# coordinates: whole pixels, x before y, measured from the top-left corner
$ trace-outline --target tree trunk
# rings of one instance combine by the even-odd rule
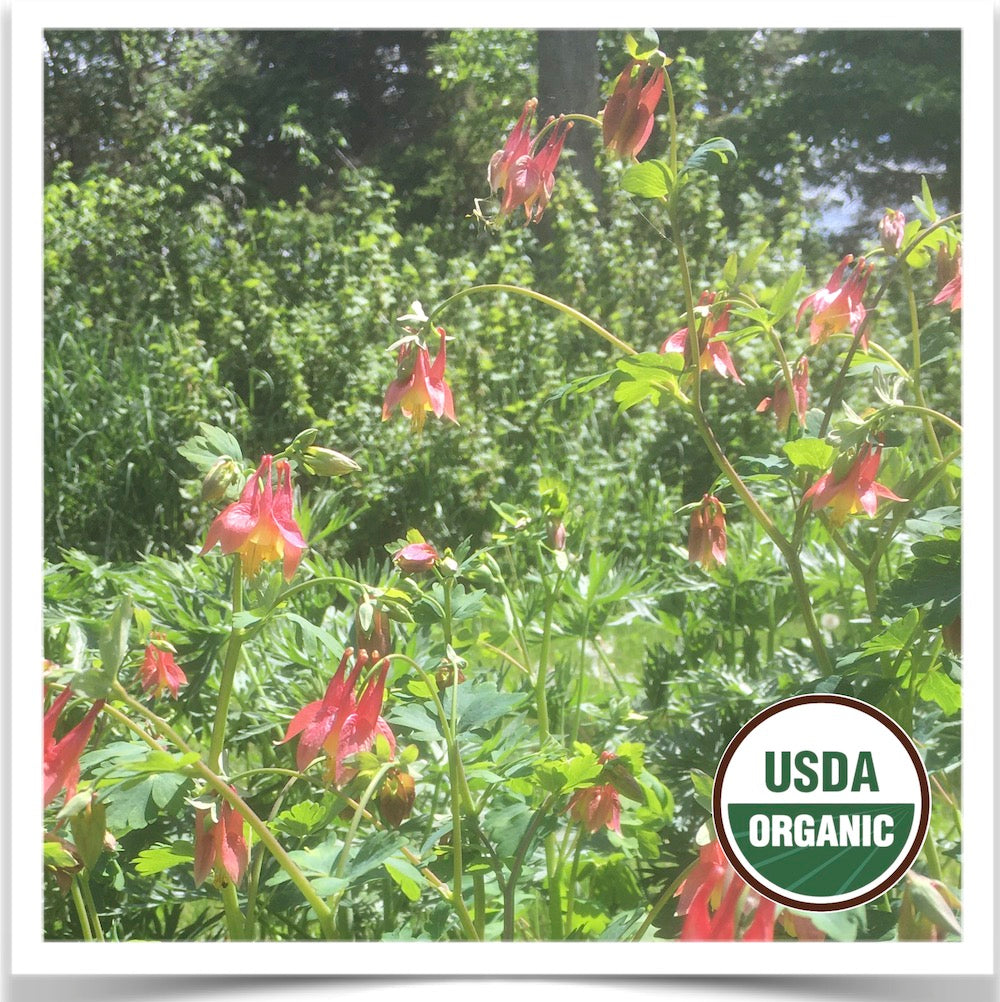
[[[549,116],[572,112],[596,115],[600,109],[598,42],[598,32],[589,30],[539,30],[537,43],[538,65],[538,123],[543,124]],[[574,150],[573,166],[581,180],[596,198],[600,190],[600,181],[594,161],[595,137],[593,127],[577,122],[566,140],[565,148]]]

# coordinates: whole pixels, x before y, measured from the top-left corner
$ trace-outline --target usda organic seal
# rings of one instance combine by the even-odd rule
[[[723,850],[735,869],[750,885],[775,902],[803,910],[828,911],[847,909],[875,899],[901,879],[921,849],[928,825],[930,802],[928,775],[910,738],[890,717],[860,700],[833,694],[814,694],[784,700],[759,713],[737,733],[722,757],[714,784],[713,811],[716,831]]]

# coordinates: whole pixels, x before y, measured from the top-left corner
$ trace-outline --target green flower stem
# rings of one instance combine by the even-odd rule
[[[669,163],[671,172],[676,180],[678,169],[678,122],[672,85],[669,73],[664,69],[664,80],[668,101],[670,142],[669,151]]]
[[[588,605],[584,623],[584,627],[581,633],[580,654],[578,670],[574,712],[570,740],[571,745],[578,740],[579,729],[581,718],[586,666],[586,651],[587,637],[589,630],[590,609]]]
[[[254,860],[250,878],[248,883],[245,925],[247,939],[254,939],[255,918],[259,884],[263,865],[264,855],[259,846],[254,846]],[[271,769],[263,770],[251,770],[243,775],[258,771],[288,774],[290,777],[276,798],[268,815],[267,824],[271,823],[277,815],[286,795],[296,781],[303,776],[299,773],[291,770]],[[240,777],[233,777],[234,783]]]
[[[367,805],[379,787],[385,775],[395,767],[395,763],[389,762],[382,765],[376,772],[363,793],[356,807],[347,833],[337,861],[336,875],[339,879],[344,877],[351,847]],[[335,895],[334,912],[344,893],[343,889]]]
[[[504,894],[504,922],[502,936],[502,941],[513,941],[515,916],[516,888],[527,852],[542,821],[557,800],[555,793],[549,795],[543,801],[533,816],[515,851]]]
[[[692,410],[697,428],[714,459],[746,506],[748,510],[776,545],[786,562],[816,659],[826,675],[832,673],[832,667],[820,629],[816,621],[808,585],[805,579],[798,551],[776,526],[751,493],[733,467],[719,445],[703,412],[697,407]]]
[[[656,918],[663,909],[676,895],[680,887],[690,871],[686,869],[671,883],[652,906],[646,917],[636,933],[632,935],[631,940],[636,943],[641,940]]]
[[[550,832],[546,838],[545,845],[546,866],[548,877],[548,896],[547,900],[549,927],[549,939],[559,941],[563,940],[561,872],[558,857],[556,832]]]
[[[929,876],[933,879],[940,881],[944,881],[940,859],[933,835],[929,830],[924,843],[923,850],[928,869]]]
[[[581,113],[572,113],[560,116],[547,123],[540,129],[533,142],[532,148],[535,154],[540,148],[542,138],[557,125],[560,119],[565,122],[572,121],[578,121],[593,125],[599,130],[603,131],[603,124],[598,118]]]
[[[209,786],[241,814],[251,828],[315,911],[325,935],[329,938],[335,938],[331,911],[323,900],[316,893],[308,880],[274,836],[268,827],[225,780],[208,767],[202,760],[191,765],[190,771],[205,780]],[[117,680],[113,685],[116,695],[136,713],[148,721],[160,735],[168,740],[184,753],[190,753],[192,749],[164,720],[129,695]]]
[[[485,880],[482,872],[478,871],[472,874],[474,898],[474,922],[477,939],[481,942],[485,937],[485,919],[486,909]]]
[[[483,292],[505,292],[529,297],[537,300],[567,315],[599,335],[615,347],[629,355],[637,355],[638,351],[583,313],[557,300],[528,288],[505,284],[484,284],[463,289],[445,300],[432,310],[428,321],[432,323],[434,317],[442,312],[452,303],[462,297]]]
[[[457,718],[457,663],[453,680],[451,714],[450,719],[438,695],[436,681],[430,678],[417,662],[405,655],[388,655],[391,659],[402,660],[414,667],[434,701],[445,738],[448,758],[450,795],[452,819],[453,885],[450,898],[468,938],[475,940],[479,939],[475,926],[464,902],[462,892],[463,870],[462,835],[462,818],[463,798],[467,810],[474,814],[475,809],[462,764],[456,736]]]
[[[240,909],[236,889],[232,881],[226,880],[220,890],[226,923],[230,941],[236,942],[247,940],[247,924],[244,916]]]
[[[219,685],[219,693],[207,762],[208,768],[215,772],[220,772],[225,739],[228,712],[236,669],[245,634],[243,629],[232,625],[225,659]],[[231,591],[232,597],[232,614],[233,620],[242,610],[242,568],[240,555],[236,554],[234,560]]]
[[[94,936],[90,924],[89,918],[86,907],[81,894],[79,874],[73,876],[70,887],[71,897],[73,901],[81,929],[82,937],[85,942],[94,942]]]
[[[539,742],[540,747],[544,746],[549,737],[549,726],[546,687],[551,639],[551,631],[555,599],[559,581],[558,574],[556,585],[546,591],[543,619],[541,648],[536,669],[535,696],[536,710],[538,720]]]
[[[898,373],[908,381],[910,380],[910,373],[890,352],[880,345],[869,339],[869,353],[878,355],[894,367]]]
[[[90,882],[89,871],[85,871],[86,877],[79,881],[79,889],[89,917],[95,940],[99,942],[105,942],[103,930],[98,911],[95,904],[90,886]]]
[[[910,413],[921,416],[926,428],[930,429],[929,434],[933,437],[935,458],[940,462],[944,456],[933,429],[931,422],[935,420],[944,424],[957,434],[961,435],[963,431],[962,425],[945,414],[922,405],[893,404],[891,409],[895,412],[904,413]],[[950,498],[955,501],[956,495],[952,489]],[[952,486],[949,480],[948,487]]]
[[[578,828],[573,850],[571,867],[567,887],[567,894],[565,924],[566,935],[571,935],[573,931],[573,922],[575,903],[575,891],[585,830],[581,823]]]

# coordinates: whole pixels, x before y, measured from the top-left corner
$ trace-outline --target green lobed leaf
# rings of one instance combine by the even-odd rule
[[[139,852],[133,861],[136,872],[143,876],[151,876],[165,871],[179,864],[188,865],[193,861],[194,855],[193,844],[188,841],[179,840],[167,845],[155,845]]]
[[[803,438],[795,441],[784,443],[782,450],[796,468],[806,467],[821,470],[827,469],[833,461],[836,454],[836,449],[821,439],[815,438]]]
[[[941,669],[937,669],[926,674],[921,681],[918,688],[918,693],[924,701],[936,703],[946,715],[950,716],[956,713],[961,709],[962,701],[962,687]]]
[[[622,190],[639,197],[653,199],[663,199],[668,195],[673,185],[673,178],[668,164],[658,160],[650,160],[630,166],[623,174],[620,183]]]

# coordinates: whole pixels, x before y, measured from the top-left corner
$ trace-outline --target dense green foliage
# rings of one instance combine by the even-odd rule
[[[533,32],[107,32],[50,32],[46,58],[46,651],[58,681],[94,698],[110,670],[132,689],[151,631],[165,630],[188,680],[176,703],[145,701],[204,752],[227,697],[219,666],[233,654],[226,762],[216,763],[332,907],[338,937],[366,939],[476,938],[443,887],[463,875],[481,937],[539,938],[677,937],[668,891],[698,854],[712,774],[728,740],[756,709],[802,691],[835,691],[863,697],[897,718],[923,749],[943,797],[934,803],[938,877],[954,887],[960,874],[960,661],[942,635],[960,613],[959,400],[959,314],[930,301],[941,286],[931,253],[960,239],[938,216],[957,207],[957,39],[924,33],[880,33],[880,42],[843,33],[663,33],[679,121],[661,115],[643,157],[671,157],[671,124],[683,158],[712,135],[733,141],[739,158],[674,180],[683,202],[625,193],[626,166],[605,154],[594,131],[598,188],[584,187],[569,155],[560,162],[553,201],[539,226],[484,226],[476,202],[490,194],[484,168],[533,92],[537,73]],[[96,910],[110,939],[232,938],[233,917],[192,880],[192,808],[219,791],[182,756],[167,764],[105,714],[82,762],[118,847],[87,864],[91,906],[47,893],[47,935],[75,939]],[[374,745],[353,785],[337,791],[314,770],[292,775],[293,746],[279,744],[297,710],[321,698],[342,650],[355,642],[359,604],[389,609],[397,632],[384,712],[399,740],[397,757]],[[243,584],[219,555],[194,556],[227,497],[202,500],[203,477],[224,454],[247,476],[265,452],[293,458],[298,522],[310,545],[293,585],[272,565]],[[793,363],[810,339],[795,310],[849,251],[877,262],[870,355],[818,344],[811,360],[812,410],[786,434],[755,407],[776,389],[775,341]],[[391,345],[416,302],[445,328],[458,426],[431,418],[418,436],[401,416],[384,423],[381,401],[397,370]],[[870,437],[886,447],[879,476],[904,500],[841,526],[805,514],[804,489]],[[705,376],[694,408],[683,356],[652,354],[695,315],[685,298],[716,289],[735,305],[727,342],[744,382]],[[317,913],[258,842],[244,912],[257,938],[302,939],[317,935]],[[566,821],[570,798],[597,780],[600,750],[613,747],[642,795],[622,800],[622,831],[585,834]],[[416,776],[416,810],[398,828],[358,829],[369,783],[399,766]],[[834,939],[918,938],[904,898],[816,926]],[[715,492],[725,496],[729,562],[700,569],[686,549],[693,506]],[[930,250],[895,265],[878,246],[884,199],[914,215],[914,192]],[[361,466],[343,479],[311,476],[290,444],[304,428]],[[517,286],[569,305],[644,353],[627,360],[570,315],[513,292],[465,293],[487,283]],[[425,577],[404,575],[388,558],[415,529],[451,561]],[[830,237],[817,198],[840,188],[857,196],[857,230]],[[623,64],[619,32],[599,35],[603,95]],[[732,483],[735,475],[773,515],[784,550]],[[470,802],[456,809],[457,760],[464,763]],[[736,467],[728,481],[710,444],[714,435]],[[70,871],[50,842],[54,881]],[[440,716],[423,670],[439,677]],[[689,414],[711,414],[707,437]]]

